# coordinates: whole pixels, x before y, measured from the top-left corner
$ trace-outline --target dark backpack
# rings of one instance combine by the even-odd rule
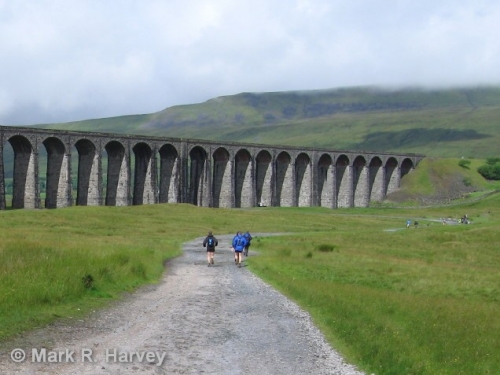
[[[244,235],[245,239],[247,240],[247,244],[249,244],[252,239],[252,237],[250,233],[248,232],[247,231]]]
[[[207,246],[211,248],[213,248],[215,243],[215,242],[213,237],[209,237],[207,242]]]

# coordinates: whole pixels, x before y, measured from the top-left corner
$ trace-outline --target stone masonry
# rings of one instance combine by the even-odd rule
[[[0,126],[0,208],[59,208],[73,205],[90,206],[119,206],[164,203],[189,203],[200,206],[226,208],[264,206],[302,207],[317,206],[332,208],[351,207],[367,207],[373,201],[381,201],[389,193],[398,189],[402,176],[412,171],[424,156],[415,154],[399,154],[332,150],[315,148],[250,144],[89,132],[63,131],[33,128]],[[12,194],[7,195],[5,170],[12,170]],[[5,168],[4,154],[13,154],[13,168]]]

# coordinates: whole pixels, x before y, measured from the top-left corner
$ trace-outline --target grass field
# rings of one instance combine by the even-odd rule
[[[331,342],[353,362],[358,364],[369,373],[384,374],[500,374],[500,344],[498,337],[500,326],[499,268],[500,264],[498,222],[491,219],[498,214],[485,209],[480,213],[474,210],[475,225],[443,225],[414,215],[435,216],[431,213],[415,212],[410,215],[403,215],[419,221],[419,228],[404,229],[403,217],[398,218],[338,215],[330,230],[276,238],[263,238],[255,245],[261,249],[261,257],[248,260],[252,270],[310,311]],[[440,212],[442,216],[456,216],[453,212]]]
[[[207,209],[184,204],[119,207],[76,207],[54,210],[0,210],[0,339],[4,340],[24,330],[44,325],[56,319],[81,316],[145,284],[158,282],[165,260],[179,255],[182,242],[205,234],[208,229],[224,235],[247,229],[253,232],[289,232],[285,236],[255,239],[252,246],[261,255],[248,258],[249,269],[293,299],[312,314],[314,321],[337,350],[369,374],[500,374],[500,349],[499,286],[500,257],[499,252],[500,196],[496,194],[478,203],[443,208],[415,209],[376,208],[372,209],[266,208],[243,210]],[[440,217],[458,218],[466,212],[473,221],[473,225],[441,225]],[[419,220],[419,228],[405,229],[406,219]]]

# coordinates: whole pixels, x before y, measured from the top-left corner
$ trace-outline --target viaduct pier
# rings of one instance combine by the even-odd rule
[[[120,206],[165,203],[188,203],[199,206],[233,208],[263,206],[299,207],[318,206],[332,208],[369,206],[370,202],[383,200],[386,195],[398,189],[402,177],[416,167],[424,155],[332,150],[318,148],[265,145],[91,132],[54,130],[26,127],[0,126],[0,209],[13,208],[19,209],[60,208],[74,205],[89,206]]]

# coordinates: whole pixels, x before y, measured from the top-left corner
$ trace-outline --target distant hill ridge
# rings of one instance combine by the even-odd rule
[[[95,131],[232,141],[374,151],[412,152],[441,157],[487,157],[499,154],[500,134],[500,86],[484,86],[441,89],[359,87],[306,91],[258,93],[244,93],[211,99],[203,103],[175,106],[150,114],[117,117],[58,124],[37,125],[46,128]]]
[[[447,90],[401,89],[386,89],[374,87],[286,92],[258,93],[245,93],[229,96],[220,97],[198,104],[171,107],[159,112],[145,124],[145,127],[156,128],[164,128],[196,124],[200,126],[217,124],[224,125],[252,124],[261,125],[305,119],[312,119],[320,117],[328,117],[338,114],[377,111],[398,111],[450,107],[464,107],[473,108],[485,106],[500,105],[500,87],[451,89]]]

